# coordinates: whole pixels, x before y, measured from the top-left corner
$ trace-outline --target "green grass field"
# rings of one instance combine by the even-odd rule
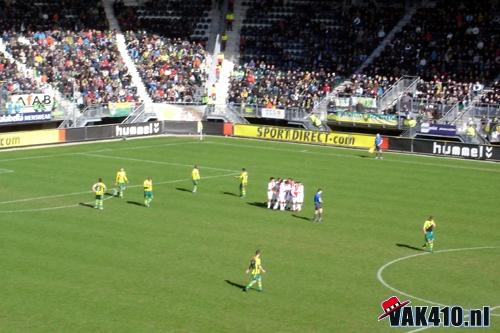
[[[382,301],[393,295],[417,305],[433,305],[425,302],[473,307],[500,305],[500,211],[500,164],[390,154],[382,161],[369,158],[365,151],[215,137],[200,142],[191,138],[162,137],[158,138],[0,152],[0,332],[345,332],[408,332],[412,329],[390,329],[387,320],[378,322]],[[261,205],[266,199],[266,186],[269,176],[299,178],[306,186],[305,208],[301,213],[271,211]],[[131,183],[123,199],[107,196],[103,211],[92,209],[93,199],[90,187],[101,176],[109,187],[114,187],[114,175],[120,167],[125,167]],[[249,259],[257,248],[263,251],[264,291],[243,293],[238,285],[245,285],[250,279],[245,273]],[[437,225],[434,255],[418,251],[423,242],[422,225],[429,214],[435,215]],[[313,214],[312,195],[319,186],[324,190],[325,224],[314,224],[308,220]],[[148,176],[153,177],[155,198],[150,209],[142,207],[142,181]],[[234,177],[243,166],[249,170],[248,197],[238,198],[238,182]],[[190,173],[193,164],[199,165],[202,178],[197,195],[191,193]],[[387,266],[381,273],[386,284],[414,297],[407,297],[384,286],[376,276],[381,267],[395,259],[416,255]],[[500,331],[500,309],[495,309],[490,329],[468,329],[467,332]],[[459,251],[439,252],[448,249],[464,249]]]

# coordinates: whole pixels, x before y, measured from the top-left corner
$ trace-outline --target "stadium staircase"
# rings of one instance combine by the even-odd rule
[[[240,1],[235,1],[234,9],[235,17],[232,31],[225,31],[225,18],[227,11],[227,0],[221,2],[220,8],[212,11],[212,22],[216,22],[208,39],[212,42],[213,47],[211,55],[211,62],[207,87],[209,91],[215,86],[216,98],[207,108],[205,119],[211,119],[222,120],[234,123],[249,123],[237,110],[227,105],[228,94],[230,87],[230,80],[231,74],[239,57],[239,48],[240,30],[246,10],[242,6]],[[220,72],[219,78],[216,77],[216,68],[219,54],[224,54],[224,58]],[[221,38],[224,32],[228,34],[228,39],[225,50],[222,50]]]
[[[416,92],[418,81],[419,83],[419,77],[413,76],[403,76],[386,91],[384,93],[377,101],[377,110],[381,113],[388,109],[392,107],[404,96],[410,94],[414,96]]]
[[[116,31],[116,37],[117,49],[119,50],[120,54],[126,65],[131,76],[133,85],[137,87],[137,92],[140,99],[147,107],[152,104],[152,100],[147,91],[146,87],[143,82],[135,65],[128,52],[126,42],[117,19],[115,15],[113,6],[114,0],[102,0],[103,5],[110,29]]]
[[[217,55],[221,52],[224,54],[224,59],[221,70],[219,80],[212,80],[212,82],[216,84],[216,90],[217,92],[215,104],[221,106],[226,104],[230,85],[230,78],[233,70],[238,61],[239,55],[239,44],[241,27],[246,10],[242,6],[241,1],[235,1],[234,8],[235,19],[233,23],[233,27],[231,31],[225,31],[225,17],[227,13],[227,0],[224,0],[223,3],[218,20],[219,24],[217,34],[216,42],[213,59],[214,59],[212,74],[215,76],[215,67],[217,63]],[[221,40],[223,32],[226,32],[228,37],[225,50],[221,50]]]

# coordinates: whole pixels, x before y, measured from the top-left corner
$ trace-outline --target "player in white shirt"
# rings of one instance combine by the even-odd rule
[[[286,202],[285,209],[287,209],[292,210],[293,206],[293,193],[294,182],[292,178],[289,178],[288,181],[286,197]]]
[[[269,210],[272,206],[272,202],[275,196],[274,194],[275,192],[276,181],[275,181],[274,177],[271,177],[268,184],[267,191],[267,207]]]
[[[304,185],[300,182],[298,182],[297,192],[297,196],[296,200],[297,202],[297,211],[301,211],[304,199]]]
[[[279,193],[278,197],[280,206],[280,210],[284,211],[285,210],[287,195],[288,190],[289,192],[289,185],[288,181],[283,181],[280,186]]]
[[[276,210],[279,208],[280,201],[279,200],[279,193],[281,185],[283,182],[281,178],[278,178],[276,182],[275,181],[274,194],[273,200],[274,198],[274,204],[273,209]]]
[[[291,191],[292,201],[292,209],[293,211],[297,211],[297,200],[298,192],[299,182],[295,182],[297,183],[294,183]]]

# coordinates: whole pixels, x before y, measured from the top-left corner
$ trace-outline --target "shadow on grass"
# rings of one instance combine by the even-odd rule
[[[93,204],[80,202],[79,205],[85,207],[90,208],[94,208],[94,205]]]
[[[176,190],[186,192],[192,192],[192,190],[190,189],[180,187],[176,187]]]
[[[127,201],[128,204],[140,206],[144,206],[144,204],[140,202],[134,201]]]
[[[225,280],[226,283],[232,286],[240,289],[243,290],[245,289],[245,286],[231,281],[229,280]]]
[[[297,215],[296,214],[292,214],[292,216],[298,219],[306,220],[307,221],[311,221],[311,218],[306,217]]]
[[[407,248],[412,250],[419,251],[426,251],[422,248],[421,248],[405,244],[403,244],[397,243],[396,246],[401,247]]]
[[[224,191],[220,192],[225,195],[233,196],[238,197],[239,197],[239,195],[231,192]]]
[[[358,157],[363,158],[373,158],[373,156],[369,155],[365,155],[362,154],[358,155]]]
[[[257,202],[249,202],[246,204],[251,205],[257,207],[263,208],[267,209],[267,203]]]

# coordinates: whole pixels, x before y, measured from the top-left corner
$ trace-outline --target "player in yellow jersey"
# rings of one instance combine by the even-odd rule
[[[242,171],[239,176],[235,177],[239,179],[240,183],[240,197],[243,198],[246,196],[246,190],[248,183],[248,173],[245,168],[242,168]]]
[[[256,283],[258,284],[258,291],[262,292],[262,280],[261,273],[265,273],[266,272],[261,263],[261,251],[257,249],[255,254],[251,259],[249,266],[246,271],[247,275],[250,272],[252,277],[250,282],[244,289],[245,293],[247,291]]]
[[[95,194],[95,203],[94,208],[98,209],[103,210],[103,198],[105,193],[107,189],[106,185],[102,182],[102,178],[99,178],[97,183],[96,183],[92,186],[92,190]]]
[[[193,188],[192,193],[196,193],[197,192],[197,188],[200,180],[201,179],[198,167],[196,166],[198,165],[194,165],[192,172],[192,174]]]
[[[153,198],[153,184],[152,179],[153,178],[149,177],[145,180],[144,181],[143,185],[144,189],[144,206],[148,208],[150,207],[150,204]]]
[[[123,199],[124,191],[126,188],[126,184],[129,183],[126,173],[123,167],[117,172],[115,180],[115,185],[118,185],[118,197]]]
[[[434,234],[433,232],[436,227],[433,216],[429,216],[429,218],[425,221],[422,229],[424,233],[425,237],[425,242],[423,246],[421,247],[425,248],[427,245],[428,247],[428,251],[432,253],[433,252],[433,248]]]

